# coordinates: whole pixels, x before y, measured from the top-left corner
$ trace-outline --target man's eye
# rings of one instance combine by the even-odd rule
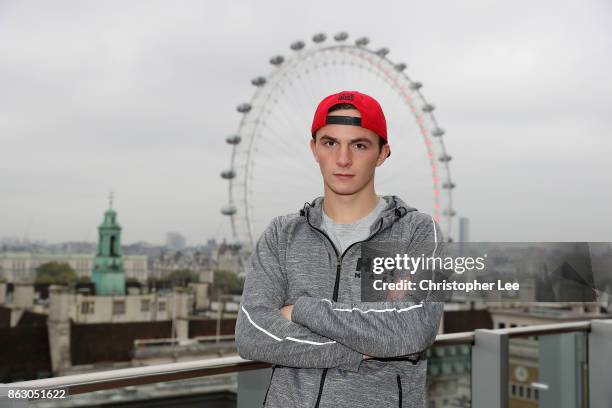
[[[362,143],[358,143],[354,145],[358,148],[356,149],[365,149],[368,147],[364,144]]]
[[[336,142],[334,141],[327,140],[327,141],[322,142],[325,144],[323,145],[330,146],[331,146]]]

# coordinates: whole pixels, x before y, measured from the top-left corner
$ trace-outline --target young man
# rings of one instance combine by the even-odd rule
[[[355,91],[344,91],[324,98],[316,109],[311,130],[310,148],[323,176],[324,196],[305,204],[301,212],[274,218],[257,242],[248,264],[241,306],[236,325],[236,346],[242,358],[273,363],[272,375],[264,403],[265,407],[411,407],[425,407],[426,351],[435,340],[443,310],[443,303],[423,301],[417,303],[401,301],[362,302],[359,260],[363,246],[367,243],[400,242],[415,253],[436,245],[441,233],[434,219],[411,207],[396,196],[377,197],[374,186],[375,169],[390,155],[385,118],[379,103],[368,95]]]

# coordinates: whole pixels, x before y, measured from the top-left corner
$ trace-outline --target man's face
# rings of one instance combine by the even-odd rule
[[[341,195],[350,195],[360,192],[373,181],[376,167],[382,164],[385,160],[389,149],[386,143],[380,151],[379,147],[379,138],[373,131],[358,126],[348,125],[328,124],[319,129],[316,134],[316,142],[311,139],[310,146],[315,159],[319,164],[325,185],[335,193]],[[361,117],[360,111],[351,109],[340,109],[328,114],[333,115]]]

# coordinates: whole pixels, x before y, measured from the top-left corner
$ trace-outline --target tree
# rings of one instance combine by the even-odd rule
[[[172,282],[173,286],[187,286],[191,282],[198,282],[199,280],[198,274],[189,269],[178,269],[173,271],[168,275],[168,279]]]
[[[73,283],[78,279],[75,271],[68,263],[62,262],[49,262],[42,264],[36,268],[36,283],[42,283],[66,285]]]
[[[214,270],[214,279],[212,287],[212,299],[216,299],[219,295],[226,294],[240,294],[242,291],[242,282],[236,274],[230,271],[222,270]]]

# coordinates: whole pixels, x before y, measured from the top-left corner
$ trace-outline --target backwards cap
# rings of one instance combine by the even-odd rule
[[[372,97],[366,94],[356,91],[343,91],[328,96],[319,103],[315,112],[311,129],[311,133],[314,138],[316,131],[327,124],[338,124],[359,126],[370,130],[388,142],[387,135],[386,120],[382,109],[379,103]],[[332,115],[328,115],[329,109],[333,106],[342,103],[348,103],[354,106],[361,113],[361,118],[357,117]]]

